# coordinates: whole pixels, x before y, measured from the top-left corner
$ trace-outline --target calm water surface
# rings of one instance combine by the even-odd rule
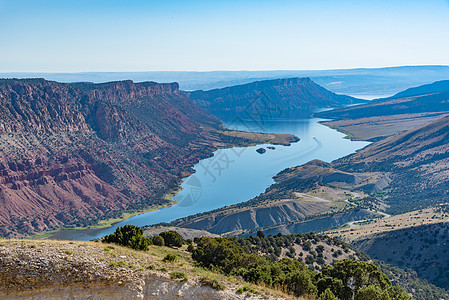
[[[213,157],[203,160],[194,167],[196,173],[185,179],[182,185],[183,190],[173,198],[178,203],[170,207],[132,217],[107,229],[74,231],[68,230],[62,231],[54,238],[84,240],[91,240],[113,232],[119,226],[130,224],[139,226],[155,224],[162,222],[169,222],[175,219],[246,201],[258,195],[274,182],[272,177],[285,168],[299,165],[314,159],[320,159],[328,162],[347,155],[369,144],[365,142],[354,142],[344,138],[343,134],[318,123],[321,119],[311,118],[306,115],[295,114],[281,117],[273,117],[256,120],[242,117],[237,119],[230,117],[222,116],[221,118],[229,128],[257,132],[282,133],[289,133],[297,136],[302,140],[289,146],[276,146],[273,150],[266,148],[272,145],[260,145],[252,147],[222,149],[215,152]],[[267,151],[263,154],[259,154],[255,150],[263,146]]]

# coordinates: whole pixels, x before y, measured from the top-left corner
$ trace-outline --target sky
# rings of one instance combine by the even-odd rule
[[[250,70],[301,70],[412,65],[449,65],[449,0],[311,0],[307,1],[297,0],[233,0],[223,1],[167,0],[154,1],[150,0],[0,0],[0,72],[60,72],[173,71]]]

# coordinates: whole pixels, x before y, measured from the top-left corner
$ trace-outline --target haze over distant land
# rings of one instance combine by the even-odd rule
[[[61,82],[93,82],[98,83],[119,80],[126,80],[130,79],[136,82],[145,81],[168,82],[179,82],[181,90],[206,90],[253,82],[259,80],[298,77],[309,77],[315,82],[336,93],[367,96],[371,98],[394,94],[407,88],[433,82],[439,80],[449,79],[449,66],[403,66],[405,67],[348,69],[332,70],[288,70],[266,71],[216,71],[204,72],[182,71],[119,72],[91,72],[69,73],[0,73],[0,77],[11,78],[32,78],[38,77]]]

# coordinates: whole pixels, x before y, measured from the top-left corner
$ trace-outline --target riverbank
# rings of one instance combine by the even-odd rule
[[[98,232],[112,228],[116,225],[135,217],[148,213],[157,211],[161,209],[168,208],[178,203],[174,198],[183,190],[183,186],[180,185],[169,191],[162,198],[167,204],[155,206],[150,206],[143,210],[123,212],[120,217],[115,217],[99,221],[96,225],[72,227],[67,226],[56,230],[47,231],[29,236],[26,238],[41,239],[94,239],[94,237],[90,238],[82,238],[85,236],[97,235]],[[239,147],[239,149],[245,149],[254,145],[269,143],[267,144],[284,145],[288,146],[300,140],[299,138],[291,134],[263,133],[256,133],[232,130],[220,131],[220,133],[230,137],[230,140],[225,143],[218,142],[213,145],[218,149],[211,156],[213,158],[217,151],[222,151],[226,149],[235,151],[237,145],[245,145],[245,147]],[[185,181],[197,171],[193,169],[191,171],[182,173],[179,179]]]
[[[149,212],[158,210],[165,207],[169,207],[177,203],[172,200],[166,205],[152,206],[144,210],[135,212],[124,212],[121,217],[117,218],[113,218],[105,220],[98,222],[98,225],[87,226],[83,227],[65,227],[55,230],[47,231],[33,235],[25,237],[25,239],[52,239],[56,238],[64,231],[77,231],[98,230],[108,228],[118,223],[137,215]]]

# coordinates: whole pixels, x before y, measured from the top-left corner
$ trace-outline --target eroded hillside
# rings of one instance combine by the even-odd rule
[[[163,195],[180,183],[181,178],[193,172],[191,167],[202,158],[209,157],[216,148],[238,145],[246,145],[261,142],[272,142],[288,144],[299,139],[290,135],[274,135],[240,136],[234,132],[229,134],[218,119],[193,104],[176,84],[160,84],[152,82],[138,83],[128,81],[99,84],[80,83],[69,85],[38,79],[15,80],[0,80],[0,203],[0,236],[18,236],[66,226],[82,226],[94,224],[99,220],[121,216],[124,211],[139,211],[149,207],[158,207],[169,202]]]

